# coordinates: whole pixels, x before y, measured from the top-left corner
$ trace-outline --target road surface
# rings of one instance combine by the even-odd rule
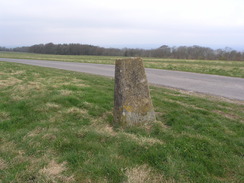
[[[149,83],[157,85],[164,86],[181,89],[213,95],[220,96],[232,99],[240,100],[244,101],[244,78],[238,78],[221,76],[204,74],[190,73],[191,72],[172,71],[146,68],[146,72],[148,79]],[[36,60],[14,59],[0,58],[0,61],[12,62],[32,65],[46,67],[68,70],[99,75],[111,77],[114,77],[114,65],[92,64],[86,63],[64,62],[54,61]]]

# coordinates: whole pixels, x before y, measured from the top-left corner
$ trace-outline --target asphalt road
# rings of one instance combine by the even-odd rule
[[[174,71],[163,70],[146,68],[146,72],[148,79],[149,83],[157,85],[164,86],[181,89],[213,95],[220,96],[232,99],[240,100],[244,101],[244,79],[240,78],[229,77],[213,75],[192,73],[188,72]],[[93,74],[111,77],[114,77],[114,65],[92,64],[84,63],[64,62],[54,61],[36,60],[14,59],[0,58],[0,61],[13,62],[32,65],[61,69],[74,71]]]

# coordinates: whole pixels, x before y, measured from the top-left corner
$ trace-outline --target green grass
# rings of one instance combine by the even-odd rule
[[[200,73],[220,75],[226,76],[239,77],[244,78],[244,61],[236,61],[202,60],[193,60],[171,59],[149,58],[143,58],[145,67],[150,68],[162,69],[171,70],[191,72]],[[52,60],[57,61],[76,62],[87,63],[110,64],[114,64],[116,59],[122,57],[102,56],[83,56],[61,55],[37,54],[28,53],[6,52],[0,52],[0,58],[14,58],[29,59]]]
[[[157,114],[157,122],[138,127],[122,128],[113,128],[113,80],[111,79],[73,72],[11,63],[0,62],[0,182],[113,182],[214,182],[244,182],[244,176],[244,112],[244,103],[216,98],[189,94],[185,92],[163,88],[150,87],[154,106]]]

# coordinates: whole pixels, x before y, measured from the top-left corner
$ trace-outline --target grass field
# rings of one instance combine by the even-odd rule
[[[215,183],[222,182],[244,182],[244,112],[244,103],[227,100],[163,88],[150,87],[152,97],[157,116],[156,122],[137,127],[123,128],[114,127],[112,114],[113,104],[113,83],[112,79],[83,74],[74,72],[9,63],[0,62],[0,182],[85,182],[128,182],[132,183],[145,182],[211,182]]]
[[[150,68],[183,71],[210,74],[221,75],[226,76],[239,77],[244,78],[244,61],[225,61],[203,60],[193,60],[171,59],[147,58],[143,58],[145,67]],[[50,60],[59,61],[76,62],[89,63],[110,64],[114,64],[116,59],[122,57],[102,56],[78,56],[60,55],[38,54],[27,53],[7,52],[0,52],[0,58],[14,58],[31,59]]]

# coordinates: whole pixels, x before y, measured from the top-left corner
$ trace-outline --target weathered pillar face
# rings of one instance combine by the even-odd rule
[[[155,115],[152,104],[149,91],[148,84],[143,64],[142,59],[138,58],[132,58],[128,59],[122,59],[116,60],[115,71],[115,80],[114,103],[114,122],[119,124],[123,126],[130,126],[140,124],[142,123],[155,121]]]

